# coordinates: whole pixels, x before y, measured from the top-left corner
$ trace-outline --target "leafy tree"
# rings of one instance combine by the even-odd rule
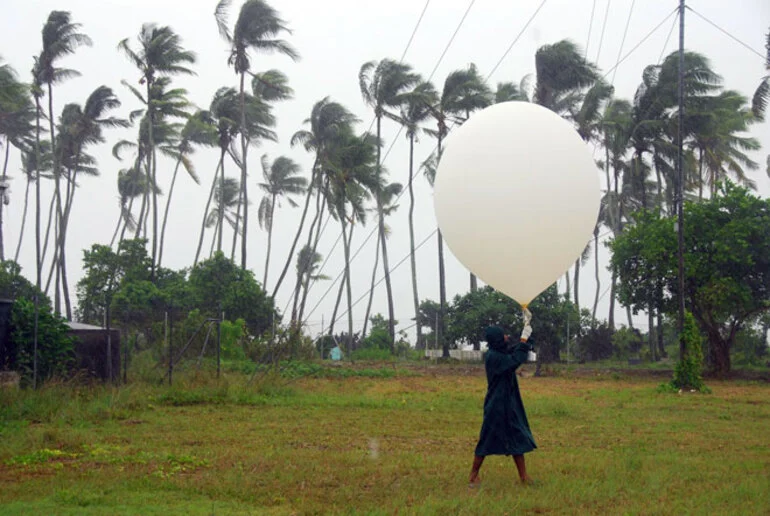
[[[203,261],[193,267],[189,274],[189,283],[190,295],[194,304],[207,316],[219,318],[223,311],[228,320],[243,319],[251,335],[259,335],[271,328],[272,320],[278,316],[274,312],[273,301],[262,290],[251,271],[242,269],[224,256],[221,252],[217,252],[211,259]]]
[[[765,70],[767,73],[760,81],[760,83],[754,93],[752,101],[752,110],[754,114],[758,119],[763,121],[764,117],[770,97],[770,29],[766,36],[766,42],[765,47],[767,52],[765,62]]]
[[[106,314],[105,310],[112,303],[113,297],[123,283],[149,282],[151,277],[151,258],[147,256],[146,245],[146,240],[142,239],[121,241],[116,252],[107,246],[95,244],[89,250],[84,250],[83,267],[84,273],[77,285],[78,308],[77,312],[79,321],[97,325],[103,324]]]
[[[730,350],[740,329],[770,308],[770,234],[767,230],[770,220],[770,202],[751,195],[745,188],[726,183],[712,200],[698,204],[685,204],[685,299],[696,320],[707,336],[709,345],[709,362],[715,373],[721,376],[731,371]],[[615,238],[611,244],[613,252],[612,265],[620,281],[620,298],[623,303],[638,307],[658,282],[663,286],[662,309],[674,314],[678,295],[676,237],[672,219],[648,213],[623,234]]]

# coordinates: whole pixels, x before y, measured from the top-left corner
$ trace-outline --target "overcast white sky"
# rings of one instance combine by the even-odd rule
[[[279,141],[249,150],[250,189],[249,266],[262,281],[267,234],[256,226],[257,182],[261,180],[260,155],[290,156],[308,172],[313,158],[301,149],[288,146],[291,135],[300,128],[315,102],[327,95],[347,106],[362,119],[361,130],[368,128],[372,115],[361,99],[357,79],[360,66],[368,60],[400,57],[425,4],[423,0],[376,2],[362,0],[272,1],[294,32],[288,39],[303,56],[299,63],[280,56],[258,56],[253,59],[253,70],[279,68],[289,76],[296,98],[276,106]],[[102,84],[113,88],[125,104],[116,114],[124,116],[140,106],[120,82],[123,78],[135,84],[140,76],[115,46],[122,38],[134,38],[145,21],[170,26],[182,36],[184,45],[198,54],[197,76],[175,79],[198,107],[207,108],[216,88],[237,85],[236,77],[226,64],[228,48],[218,35],[213,15],[215,0],[4,0],[4,15],[0,21],[0,55],[28,81],[33,58],[41,49],[40,31],[51,9],[68,10],[95,43],[60,63],[83,74],[57,87],[53,96],[57,114],[67,102],[83,103],[90,92]],[[534,54],[539,46],[568,38],[587,49],[587,57],[606,71],[634,47],[678,5],[677,1],[548,0],[489,81],[493,86],[499,81],[517,81],[534,71]],[[432,79],[438,86],[451,71],[475,62],[484,76],[490,72],[542,1],[477,0]],[[82,250],[96,243],[109,243],[119,214],[116,183],[117,171],[128,166],[111,156],[111,145],[120,138],[134,139],[135,129],[108,132],[109,143],[91,151],[98,159],[101,177],[82,179],[71,218],[67,255],[72,292],[81,275]],[[181,177],[174,195],[163,265],[174,269],[192,265],[203,211],[218,153],[199,149],[193,158],[203,184],[197,186],[187,177]],[[688,11],[685,46],[708,56],[727,87],[750,97],[765,72],[761,58]],[[431,73],[469,4],[468,0],[432,0],[404,59],[426,78]],[[764,36],[770,26],[770,3],[765,0],[690,0],[687,5],[726,30],[760,54],[764,54]],[[631,99],[644,67],[677,48],[676,29],[665,46],[673,16],[618,67],[615,77],[616,96]],[[18,240],[25,184],[16,153],[10,154],[11,201],[4,214],[5,254],[12,256]],[[276,217],[268,290],[273,286],[285,260],[301,213],[285,205]],[[434,237],[417,252],[420,298],[438,299],[437,251]],[[413,314],[409,260],[392,274],[397,318],[401,329],[411,325]],[[392,266],[408,255],[407,197],[402,197],[400,209],[387,222],[393,229],[388,243]],[[417,210],[416,241],[420,242],[436,228],[430,187],[421,175],[416,181]],[[336,295],[336,287],[322,300],[330,282],[323,282],[312,288],[307,310],[320,303],[308,318],[309,331],[320,332],[322,317],[328,323]],[[354,301],[368,292],[375,249],[373,237],[352,264]],[[408,144],[401,134],[385,162],[392,181],[407,182]],[[468,290],[468,273],[447,251],[448,297]],[[34,222],[30,217],[19,258],[27,278],[34,278]],[[591,264],[583,270],[580,293],[582,305],[591,304],[596,287]],[[762,164],[770,148],[770,122],[751,129],[764,148],[752,157]],[[335,248],[323,273],[335,277],[343,270],[342,247]],[[326,256],[341,230],[331,223],[324,232],[319,251]],[[174,163],[159,160],[158,175],[161,188],[167,188]],[[764,197],[770,195],[770,182],[762,169],[751,173]],[[433,150],[435,142],[424,136],[415,151],[419,163]],[[384,283],[376,291],[373,312],[387,313]],[[289,299],[292,284],[284,282],[276,303],[282,311]],[[392,143],[398,128],[391,122],[383,123],[386,149]],[[352,249],[357,249],[375,226],[356,230]],[[609,285],[609,273],[605,270],[606,250],[602,249],[601,292]],[[363,323],[365,299],[354,308],[355,324]],[[600,303],[600,313],[607,314],[607,295]],[[44,185],[43,201],[50,199],[50,185]],[[628,32],[621,51],[621,41],[631,11]],[[589,41],[589,26],[594,5],[595,12]],[[235,176],[235,165],[229,164],[229,174]],[[234,1],[233,17],[241,3]],[[601,35],[606,12],[606,31]]]

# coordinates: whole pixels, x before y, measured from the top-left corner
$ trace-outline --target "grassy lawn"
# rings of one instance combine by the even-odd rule
[[[663,394],[655,390],[662,380],[617,375],[522,378],[519,383],[539,450],[527,456],[529,473],[540,482],[534,486],[519,486],[511,458],[489,457],[482,470],[482,488],[468,489],[467,478],[480,422],[485,383],[481,366],[438,366],[395,369],[392,365],[360,375],[292,379],[264,378],[247,385],[247,377],[232,373],[217,382],[209,378],[180,378],[173,388],[140,384],[119,388],[50,386],[38,392],[0,391],[0,514],[305,514],[309,513],[424,514],[769,514],[770,508],[770,384],[710,381],[713,394]]]

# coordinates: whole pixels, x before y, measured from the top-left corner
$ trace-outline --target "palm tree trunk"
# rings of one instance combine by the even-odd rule
[[[648,304],[648,308],[647,312],[648,316],[648,343],[650,351],[651,358],[653,361],[657,361],[655,334],[655,323],[654,325],[655,309],[651,299]]]
[[[388,323],[391,351],[395,354],[395,322],[393,296],[391,283],[389,262],[387,248],[384,218],[384,212],[380,205],[380,209],[383,213],[379,220],[382,252],[383,261],[382,262],[385,278],[388,305],[389,319],[389,325]]]
[[[626,314],[627,318],[628,326],[630,329],[634,329],[633,321],[630,306],[626,306],[625,308],[626,310]]]
[[[220,163],[220,192],[218,220],[218,226],[219,230],[217,241],[217,252],[221,252],[222,248],[222,242],[224,222],[224,189],[225,179],[224,156],[224,149],[223,152]]]
[[[306,196],[305,204],[298,229],[296,233],[287,259],[277,282],[272,292],[271,297],[274,299],[284,279],[289,267],[295,251],[297,243],[300,238],[312,196],[314,184],[316,177],[316,170],[318,163],[318,156],[316,156],[312,169],[311,178]]]
[[[568,268],[565,272],[566,295],[566,300],[571,300],[572,296],[571,289],[571,279],[569,270]]]
[[[310,255],[315,256],[320,238],[322,224],[323,222],[324,211],[321,207],[320,201],[322,192],[320,188],[317,197],[317,202],[316,206],[318,219],[316,227],[315,236],[313,239],[313,244]],[[309,293],[309,289],[312,285],[310,282],[310,271],[308,271],[308,282],[303,286],[302,299],[300,305],[298,318],[302,321],[305,310],[306,303]],[[349,246],[352,241],[353,230],[356,226],[352,226],[349,235]]]
[[[271,246],[273,225],[273,221],[274,211],[277,194],[272,194],[270,217],[270,220],[268,228],[268,232],[267,249],[266,256],[262,289],[266,291],[271,250]]]
[[[128,217],[124,217],[124,224],[117,243],[117,247],[119,250],[121,242],[124,240],[125,233],[127,229],[129,222]],[[133,206],[134,198],[132,197],[129,203],[127,210],[129,216],[131,215],[131,211]]]
[[[234,228],[234,232],[230,257],[231,261],[235,262],[235,254],[237,239],[239,235],[240,227],[241,213],[241,209],[243,198],[243,190],[239,188],[238,200],[236,210],[236,214]]]
[[[218,239],[218,235],[220,234],[222,226],[221,219],[217,218],[214,229],[214,234],[212,235],[212,239],[210,248],[210,252],[208,258],[211,259],[214,254],[215,245]]]
[[[574,271],[574,301],[579,314],[580,313],[579,294],[579,282],[581,263],[580,263],[582,257],[578,257],[575,262]]]
[[[599,238],[598,240],[599,232],[599,226],[598,223],[594,230],[594,268],[595,276],[596,288],[593,306],[592,311],[592,320],[596,320],[596,316],[600,292],[601,286],[599,272]]]
[[[67,191],[67,199],[61,225],[60,234],[60,254],[59,258],[61,271],[62,289],[65,306],[65,312],[68,321],[72,321],[72,313],[66,268],[66,237],[69,218],[74,201],[74,197],[76,190],[76,183],[77,169],[80,157],[80,149],[78,149],[75,159],[73,170],[71,174],[70,185]]]
[[[161,228],[157,264],[158,268],[161,267],[164,245],[165,233],[167,222],[171,201],[178,172],[182,160],[180,155],[174,169],[171,182],[167,196],[167,199]]]
[[[28,201],[30,186],[30,181],[28,177],[28,179],[25,190],[24,202],[19,237],[16,249],[14,256],[14,261],[18,263],[19,254],[24,234],[26,219],[28,208]]]
[[[366,338],[368,325],[375,288],[376,274],[379,263],[380,249],[381,239],[378,237],[376,244],[375,259],[371,280],[371,287],[369,293],[368,301],[363,324],[362,338]]]
[[[392,289],[387,248],[384,217],[384,208],[378,194],[377,199],[378,220],[382,254],[383,258],[383,266],[385,278],[389,318],[388,323],[388,327],[391,351],[395,353],[395,320],[394,313]],[[381,179],[381,125],[382,115],[377,115],[377,178]]]
[[[59,254],[59,250],[58,246],[54,246],[54,252],[49,270],[47,281],[46,280],[45,292],[47,295],[50,288],[51,282],[55,276],[55,272],[59,270],[56,266],[58,263]],[[54,238],[58,240],[59,228],[59,220],[57,217],[54,221]],[[56,285],[58,288],[58,281]]]
[[[342,295],[347,284],[344,275],[343,279],[340,283],[337,296],[333,310],[331,321],[329,329],[329,335],[333,335],[334,326],[337,319],[337,315],[342,298]],[[352,243],[353,231],[354,227],[351,227],[347,240],[348,250]],[[343,250],[344,248],[345,242],[343,242]]]
[[[349,357],[352,351],[353,329],[352,298],[352,294],[350,268],[350,245],[347,238],[346,223],[345,213],[344,212],[340,218],[342,226],[344,250],[345,256],[345,268],[346,290],[346,294],[348,310],[347,312],[348,324],[348,331],[347,354]]]
[[[55,194],[51,198],[51,202],[49,203],[48,218],[45,235],[43,242],[42,256],[41,259],[44,263],[47,252],[51,226],[54,219],[54,211],[56,200]],[[42,261],[41,263],[41,270],[42,268]]]
[[[609,327],[614,333],[615,327],[615,293],[617,278],[617,274],[613,271],[611,280],[609,305],[608,322]]]
[[[48,82],[48,87],[49,126],[53,160],[53,169],[55,185],[56,213],[57,219],[61,221],[62,213],[60,183],[59,158],[56,146],[55,130],[53,106],[52,83]],[[57,277],[55,297],[55,311],[60,314],[60,302],[61,304],[59,289],[59,268],[57,262],[56,267]]]
[[[151,91],[153,81],[148,77],[146,81],[147,97],[148,138],[147,161],[147,170],[152,197],[153,223],[152,251],[151,264],[151,279],[154,279],[157,260],[157,246],[158,242],[157,235],[157,219],[158,215],[157,206],[157,185],[155,165],[154,118],[153,102]]]
[[[41,199],[40,184],[41,180],[40,167],[41,160],[40,145],[40,121],[41,109],[39,96],[36,92],[35,96],[36,112],[36,123],[35,146],[36,166],[35,207],[36,205],[35,224],[36,264],[36,289],[34,297],[33,349],[33,388],[37,388],[38,343],[39,313],[40,293],[42,282],[41,233]]]
[[[438,237],[439,275],[440,298],[439,311],[439,321],[437,331],[438,340],[442,347],[442,357],[447,358],[449,357],[449,342],[444,338],[445,330],[446,292],[444,260],[443,245],[443,238],[440,229],[437,233]]]
[[[242,253],[241,260],[241,268],[246,270],[247,251],[248,205],[247,182],[247,152],[246,129],[245,100],[244,84],[245,78],[245,72],[241,72],[240,83],[240,98],[241,110],[240,127],[242,155],[241,186],[241,195],[243,202],[243,232],[241,240],[241,249]]]
[[[5,205],[2,198],[0,201],[0,262],[5,260],[4,248],[3,227],[3,210]],[[6,177],[10,148],[9,138],[6,136],[6,144],[4,164],[3,169],[2,176],[2,180],[5,181]]]
[[[224,157],[224,151],[223,151],[216,169],[209,195],[205,208],[198,245],[193,266],[197,265],[200,255],[201,250],[202,248],[205,230],[205,225],[206,221],[214,194],[219,173]]]
[[[414,226],[414,214],[415,202],[413,185],[414,143],[414,134],[410,134],[409,169],[409,177],[408,186],[410,201],[408,218],[410,239],[410,258],[413,299],[415,315],[416,322],[419,314],[419,301],[416,266]],[[416,323],[416,339],[415,348],[419,348],[422,338],[421,326]]]
[[[312,221],[309,229],[306,247],[310,249],[310,255],[313,256],[315,255],[320,237],[322,220],[323,216],[323,211],[321,207],[321,198],[323,189],[319,188],[316,195],[316,213]],[[301,291],[301,299],[298,317],[301,319],[302,317],[310,286],[309,275],[309,271],[304,271],[303,274],[308,273],[308,280],[303,282],[299,290],[294,289],[297,293]]]
[[[449,343],[444,338],[446,306],[446,287],[445,268],[443,248],[443,237],[440,228],[437,232],[437,238],[439,269],[439,287],[440,291],[439,310],[439,318],[437,330],[437,339],[442,347],[442,357],[449,358]],[[442,149],[443,131],[442,132],[443,121],[439,120],[439,132],[437,150],[438,154],[437,165],[439,164],[442,153]]]
[[[699,187],[699,193],[698,197],[699,201],[703,201],[703,182],[704,184],[703,171],[704,163],[703,150],[699,148],[699,177],[698,181]]]

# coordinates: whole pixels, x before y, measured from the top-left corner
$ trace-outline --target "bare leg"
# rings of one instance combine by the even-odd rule
[[[524,455],[514,455],[513,458],[517,468],[520,479],[522,483],[527,483],[531,481],[531,478],[527,475]]]
[[[469,484],[472,486],[477,486],[480,482],[479,475],[479,471],[484,461],[485,457],[483,456],[474,456],[474,459],[472,469],[469,480]]]

